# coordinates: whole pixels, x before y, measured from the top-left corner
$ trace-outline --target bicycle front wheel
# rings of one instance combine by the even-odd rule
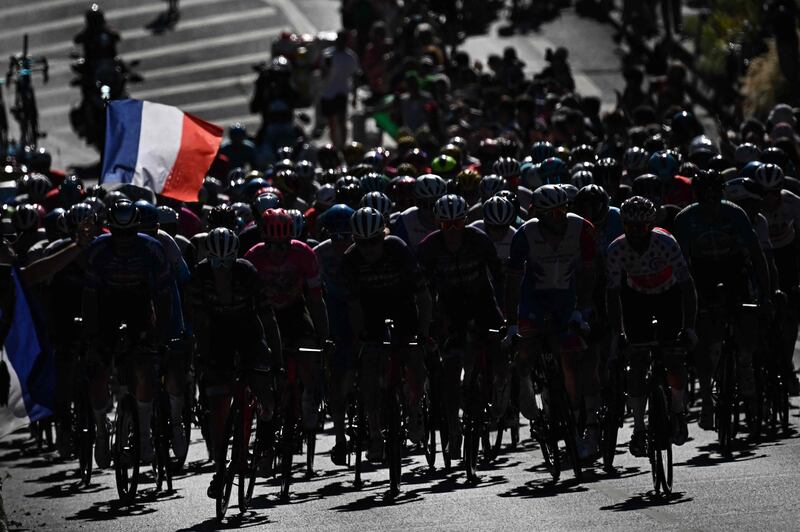
[[[657,386],[651,394],[649,401],[648,451],[651,465],[653,485],[656,494],[662,493],[666,495],[672,494],[673,478],[672,447],[670,438],[671,434],[671,425],[669,415],[669,401],[665,386]]]
[[[115,425],[115,437],[113,449],[113,457],[117,492],[121,502],[129,505],[135,497],[139,478],[139,462],[140,458],[139,435],[140,431],[137,408],[132,395],[127,395],[119,402]]]
[[[239,512],[244,514],[250,503],[254,489],[256,474],[256,464],[259,454],[260,444],[258,436],[258,423],[257,410],[252,406],[245,409],[241,418],[242,424],[236,428],[239,435],[236,442],[239,447],[237,454],[239,459],[238,468],[238,498]]]
[[[238,424],[236,420],[241,416],[238,405],[234,405],[230,411],[227,419],[222,439],[217,450],[218,455],[217,478],[222,484],[216,499],[216,516],[218,521],[222,521],[228,509],[235,479],[238,460],[237,445],[235,433],[236,425]]]

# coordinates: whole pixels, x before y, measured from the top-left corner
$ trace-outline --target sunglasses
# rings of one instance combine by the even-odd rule
[[[268,250],[283,251],[287,250],[291,247],[291,242],[287,241],[265,241],[265,246]]]
[[[649,232],[651,228],[651,224],[645,223],[623,223],[623,229],[625,233],[644,233]]]
[[[460,229],[465,227],[466,220],[462,218],[461,219],[449,220],[440,221],[439,224],[440,228],[445,231],[453,229]]]
[[[354,239],[356,246],[364,248],[372,248],[377,246],[382,243],[384,239],[384,235],[379,235],[374,237],[366,239]]]
[[[216,257],[210,257],[209,260],[210,264],[213,269],[227,268],[231,268],[236,259],[233,257],[222,258]]]
[[[352,242],[353,238],[351,233],[332,233],[330,236],[332,242]]]

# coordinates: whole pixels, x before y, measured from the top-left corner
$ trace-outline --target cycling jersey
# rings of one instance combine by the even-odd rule
[[[419,207],[411,207],[402,213],[400,217],[395,220],[394,224],[391,228],[391,233],[404,241],[409,247],[411,251],[415,253],[420,242],[436,228],[427,228],[419,218]]]
[[[508,227],[500,240],[492,240],[498,257],[504,265],[508,261],[510,254],[511,242],[516,231],[512,227]],[[484,220],[479,220],[470,224],[469,227],[474,227],[488,234]]]
[[[655,228],[651,233],[647,248],[642,254],[631,247],[624,234],[613,241],[609,247],[606,261],[607,269],[607,285],[609,289],[620,289],[623,275],[625,273],[627,286],[636,292],[646,294],[662,294],[677,284],[689,280],[689,270],[681,249],[675,238],[663,229]]]
[[[263,241],[263,233],[260,226],[259,226],[253,222],[249,222],[238,234],[239,242],[239,256],[244,257],[247,252],[256,245]]]
[[[347,280],[344,273],[343,266],[344,255],[336,252],[332,242],[329,238],[313,248],[320,267],[327,309],[338,309],[328,313],[330,333],[335,345],[334,355],[332,359],[334,365],[348,369],[352,367],[354,360],[352,345],[352,330],[347,307]]]
[[[296,240],[292,240],[287,256],[283,262],[279,264],[275,263],[270,260],[267,247],[264,243],[257,244],[246,253],[244,258],[253,264],[257,270],[265,288],[264,295],[268,304],[277,309],[281,309],[297,303],[304,303],[304,287],[318,294],[321,293],[321,283],[318,264],[315,254],[307,244]]]
[[[754,229],[758,237],[761,249],[766,252],[772,250],[773,246],[769,231],[769,224],[767,219],[762,213],[757,213],[753,225]]]
[[[800,197],[787,190],[781,190],[781,202],[777,209],[770,211],[762,211],[768,222],[770,240],[774,248],[782,248],[789,245],[795,240],[796,234],[800,225]]]
[[[687,206],[694,202],[694,196],[690,179],[679,175],[676,175],[667,182],[665,186],[664,204],[668,204],[675,205],[682,208]]]
[[[522,294],[535,290],[569,290],[573,288],[577,265],[581,262],[590,266],[596,256],[595,232],[591,223],[570,212],[567,216],[567,230],[555,246],[541,232],[538,219],[529,220],[518,229],[512,239],[509,266],[510,270],[524,273],[522,288]]]
[[[69,343],[73,339],[75,331],[74,318],[81,316],[82,293],[86,275],[86,252],[83,252],[73,261],[60,271],[53,275],[49,283],[47,293],[49,310],[48,315],[54,340],[59,344]],[[65,238],[50,243],[44,251],[44,257],[57,253],[73,243],[71,239]]]
[[[321,277],[325,290],[326,299],[341,302],[346,302],[347,291],[346,284],[346,280],[342,269],[342,265],[344,256],[335,252],[332,241],[328,239],[317,245],[313,250],[317,258],[320,267]]]
[[[609,246],[613,241],[623,233],[623,229],[620,212],[618,208],[613,206],[609,208],[608,214],[602,225],[596,226],[595,236],[597,244],[597,254],[601,257],[605,257]]]
[[[424,279],[417,263],[408,246],[400,239],[394,236],[388,236],[384,239],[382,256],[375,262],[367,262],[355,245],[348,248],[343,261],[343,270],[347,283],[348,293],[359,302],[363,311],[367,336],[374,340],[383,339],[384,319],[394,319],[396,330],[401,336],[412,336],[416,330],[417,314],[414,295],[419,291],[425,289]]]
[[[493,244],[486,234],[474,227],[464,227],[460,248],[454,252],[447,249],[443,232],[439,229],[427,236],[418,246],[418,259],[431,284],[447,307],[455,310],[463,306],[468,306],[493,300],[494,287],[492,283],[502,283],[503,272]]]

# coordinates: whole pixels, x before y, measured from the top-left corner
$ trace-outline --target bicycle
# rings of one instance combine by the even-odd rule
[[[787,379],[792,377],[786,371],[776,354],[780,353],[782,333],[780,329],[781,319],[776,319],[770,329],[759,327],[759,331],[769,330],[760,344],[768,347],[758,350],[755,354],[754,359],[757,406],[756,421],[756,428],[759,435],[763,429],[772,437],[776,436],[779,430],[788,431],[789,425],[789,411],[790,405]],[[783,294],[779,294],[777,300],[780,304],[783,300]],[[779,304],[778,311],[782,309]]]
[[[608,474],[614,471],[614,463],[619,429],[623,426],[626,406],[625,377],[625,371],[626,363],[621,349],[617,349],[618,353],[608,361],[608,378],[603,391],[604,399],[598,416],[601,430],[601,453],[604,469]]]
[[[15,95],[14,104],[10,109],[12,114],[19,123],[20,131],[20,137],[19,142],[20,146],[37,146],[39,138],[46,136],[39,129],[39,122],[38,111],[34,92],[32,74],[37,71],[42,72],[45,84],[49,81],[49,67],[46,57],[37,58],[28,56],[28,36],[26,33],[23,37],[23,50],[21,54],[17,54],[9,58],[9,65],[6,75],[6,86],[13,80],[15,87]]]
[[[88,361],[85,349],[78,349],[75,374],[77,376],[71,415],[73,446],[78,459],[79,486],[89,487],[93,470],[93,450],[95,435],[95,429],[92,409],[89,394]],[[79,330],[82,325],[81,317],[75,317],[75,325]]]
[[[564,383],[564,376],[560,361],[554,354],[553,346],[560,340],[551,333],[543,335],[543,348],[534,365],[533,374],[533,383],[537,414],[531,422],[533,435],[539,445],[547,469],[556,483],[559,479],[561,472],[561,459],[558,441],[563,440],[566,453],[572,468],[575,480],[581,481],[582,470],[577,447],[578,436],[574,413]],[[548,321],[546,321],[545,330],[549,330]]]
[[[500,352],[501,331],[497,329],[489,329],[485,347],[477,351],[465,397],[466,401],[462,420],[464,439],[464,463],[468,482],[478,482],[477,468],[479,444],[483,451],[483,458],[485,463],[489,463],[494,457],[494,448],[490,441],[489,427],[491,422],[491,403],[493,384],[493,365]]]
[[[426,344],[426,358],[425,362],[429,376],[423,399],[423,420],[426,435],[424,445],[427,464],[432,471],[435,467],[437,448],[436,432],[439,432],[440,446],[445,472],[451,471],[452,465],[449,446],[449,430],[444,408],[442,391],[443,387],[442,381],[444,368],[440,352],[435,342],[431,341]]]
[[[231,408],[227,417],[224,434],[219,450],[217,474],[222,483],[222,487],[216,499],[216,519],[221,522],[227,512],[234,484],[238,475],[238,506],[240,514],[247,511],[254,491],[257,465],[262,450],[273,449],[272,445],[265,445],[261,440],[263,432],[260,425],[266,422],[261,418],[263,407],[247,381],[247,372],[264,375],[271,375],[268,370],[244,368],[238,370],[234,383]],[[271,462],[274,455],[266,459]]]

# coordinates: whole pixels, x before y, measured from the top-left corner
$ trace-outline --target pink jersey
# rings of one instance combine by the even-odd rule
[[[271,261],[266,247],[263,242],[253,246],[243,257],[254,265],[265,287],[265,293],[270,305],[278,309],[286,307],[302,299],[304,295],[304,287],[308,287],[311,291],[319,293],[321,289],[321,283],[317,259],[312,249],[307,244],[293,239],[287,258],[280,264]]]

